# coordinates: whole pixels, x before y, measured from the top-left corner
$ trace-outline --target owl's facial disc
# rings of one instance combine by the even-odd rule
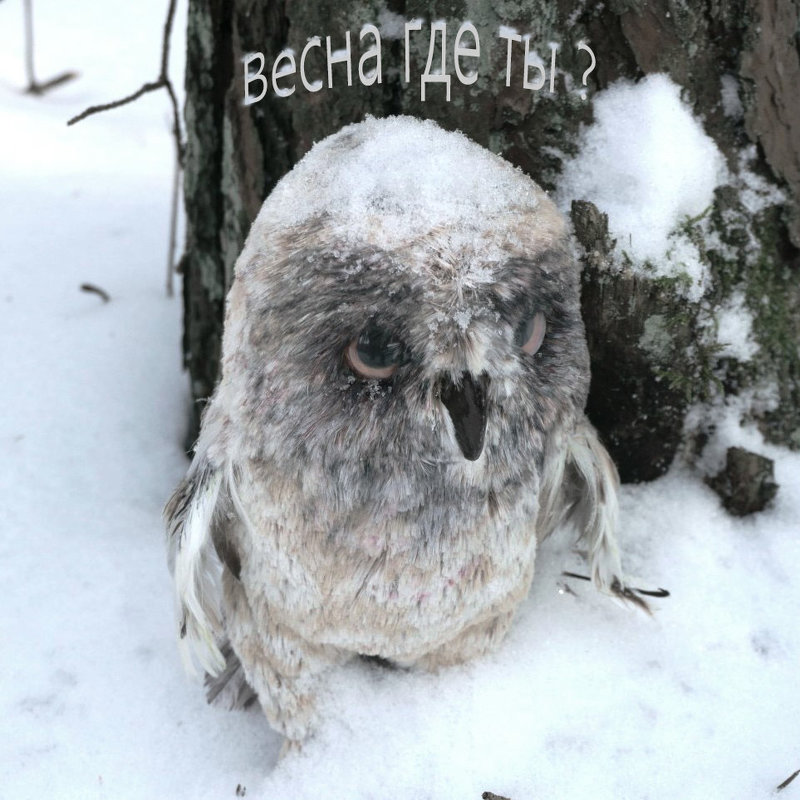
[[[463,372],[459,384],[454,383],[449,376],[442,377],[440,384],[440,398],[450,415],[454,427],[456,440],[465,458],[474,462],[480,457],[483,447],[487,415],[487,392],[490,377],[484,372],[476,379],[470,372]]]

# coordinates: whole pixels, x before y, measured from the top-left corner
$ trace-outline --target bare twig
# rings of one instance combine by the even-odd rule
[[[177,227],[178,204],[180,181],[180,174],[183,166],[185,151],[181,132],[179,107],[173,85],[167,76],[171,32],[175,9],[175,0],[170,0],[162,45],[161,78],[165,79],[165,87],[170,99],[173,115],[173,136],[176,147],[176,160],[173,180],[167,266],[167,281],[166,290],[169,297],[174,296],[173,278],[175,271],[175,250]]]
[[[168,296],[173,296],[173,275],[175,271],[175,253],[180,175],[184,162],[185,149],[180,120],[180,112],[176,93],[168,74],[168,68],[171,33],[177,0],[169,0],[167,15],[164,26],[162,44],[159,77],[154,81],[144,83],[138,90],[127,96],[112,102],[92,106],[68,120],[67,125],[70,126],[92,115],[128,104],[149,92],[165,89],[169,98],[173,117],[172,132],[175,145],[176,162],[172,189],[167,268],[167,279],[166,288]]]
[[[176,156],[173,175],[172,198],[170,216],[167,267],[166,292],[168,297],[174,296],[174,282],[173,277],[176,271],[175,264],[175,250],[177,231],[177,226],[178,204],[181,168],[179,159]]]
[[[103,289],[93,284],[87,283],[81,284],[80,289],[85,292],[97,294],[103,301],[105,303],[109,302],[111,298],[109,294]]]
[[[167,79],[169,52],[172,26],[174,18],[176,4],[175,0],[170,0],[167,15],[165,22],[162,41],[162,51],[159,77],[163,79]]]
[[[183,154],[184,150],[177,97],[168,74],[168,66],[171,32],[175,14],[176,0],[170,0],[163,33],[160,69],[158,77],[155,81],[145,83],[135,92],[119,100],[90,107],[68,121],[67,125],[72,125],[94,114],[121,106],[134,101],[146,93],[164,88],[169,96],[173,113],[173,132],[179,164],[183,166]]]
[[[776,787],[776,791],[781,791],[790,785],[800,774],[800,769],[798,769],[779,785]]]
[[[60,85],[78,77],[78,73],[74,71],[68,71],[59,74],[48,80],[42,83],[38,82],[26,89],[27,93],[36,95],[40,95]]]
[[[510,800],[504,796],[500,796],[488,791],[482,792],[482,800]]]
[[[158,78],[154,81],[144,83],[137,91],[119,100],[104,104],[96,105],[88,108],[68,121],[66,125],[72,125],[94,114],[125,105],[134,101],[146,93],[164,88],[168,93],[173,113],[173,135],[175,139],[177,157],[181,168],[183,164],[184,147],[180,123],[180,114],[176,94],[168,73],[168,67],[171,32],[175,14],[176,0],[170,0],[164,26],[162,44],[160,67]]]
[[[34,65],[34,46],[32,0],[24,0],[25,44],[25,65],[28,82],[26,92],[30,94],[39,95],[43,94],[49,90],[77,77],[77,73],[73,71],[64,72],[42,83],[36,81]]]
[[[33,54],[34,50],[33,33],[33,25],[31,0],[25,0],[23,5],[24,11],[25,33],[25,62],[29,91],[36,85]]]
[[[182,137],[180,123],[180,114],[176,95],[171,81],[167,79],[164,84],[170,98],[173,114],[173,134],[176,146],[176,153],[179,166],[182,167],[183,163],[185,149]]]
[[[160,79],[156,81],[143,84],[137,91],[121,99],[107,103],[89,107],[76,116],[67,121],[67,126],[72,125],[94,114],[128,104],[134,101],[146,93],[160,89],[164,86],[164,82]]]

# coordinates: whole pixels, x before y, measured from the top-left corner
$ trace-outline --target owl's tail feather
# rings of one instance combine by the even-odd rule
[[[219,675],[225,668],[226,660],[217,641],[222,635],[222,624],[220,576],[220,563],[214,548],[212,531],[225,480],[222,470],[214,467],[198,453],[186,476],[168,502],[164,511],[168,537],[168,562],[174,579],[179,625],[179,646],[186,669],[191,675],[203,671],[213,676]]]
[[[619,478],[614,464],[590,423],[585,418],[557,449],[557,454],[548,456],[540,496],[540,509],[537,527],[542,538],[565,521],[574,522],[586,546],[592,581],[599,590],[619,597],[647,609],[647,605],[625,585],[622,575],[621,560],[616,538],[618,515],[618,500]]]

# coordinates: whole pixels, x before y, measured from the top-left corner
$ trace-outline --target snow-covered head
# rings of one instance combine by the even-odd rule
[[[313,220],[324,218],[331,234],[355,246],[371,245],[392,251],[410,246],[438,230],[469,247],[490,247],[479,260],[482,271],[507,257],[501,240],[496,242],[488,235],[495,222],[511,235],[510,218],[537,216],[536,236],[545,244],[563,235],[563,224],[543,191],[522,172],[459,133],[447,133],[431,121],[407,117],[372,119],[347,127],[317,144],[274,189],[255,224],[266,232],[299,228]]]
[[[213,402],[230,419],[228,448],[259,458],[330,470],[318,488],[328,501],[348,505],[372,501],[381,482],[401,484],[411,493],[452,490],[451,480],[429,481],[429,472],[452,473],[455,483],[494,485],[503,497],[536,474],[549,434],[581,416],[589,382],[588,358],[579,307],[578,270],[566,238],[563,218],[544,192],[523,173],[458,133],[446,132],[431,122],[399,117],[354,124],[317,144],[275,188],[255,221],[237,265],[227,311],[221,387]]]

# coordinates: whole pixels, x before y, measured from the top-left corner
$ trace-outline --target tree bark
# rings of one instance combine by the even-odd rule
[[[410,114],[434,119],[446,129],[458,129],[521,168],[549,191],[557,186],[563,158],[575,154],[581,124],[592,122],[592,96],[620,78],[636,80],[651,72],[666,72],[679,85],[735,174],[743,148],[757,144],[754,169],[785,192],[786,202],[752,215],[733,186],[721,187],[704,222],[687,221],[712,274],[712,287],[700,303],[687,303],[673,282],[651,279],[637,269],[608,269],[621,258],[609,238],[603,214],[590,203],[574,204],[572,218],[583,264],[583,307],[594,370],[588,410],[618,464],[624,480],[647,480],[663,474],[687,437],[684,420],[691,405],[720,402],[774,385],[777,402],[748,405],[769,440],[800,447],[800,256],[800,134],[798,5],[792,0],[617,0],[598,5],[579,0],[512,0],[388,1],[387,5],[360,0],[341,3],[190,0],[187,49],[186,108],[187,147],[185,193],[188,222],[184,260],[185,356],[195,400],[190,438],[197,433],[202,400],[212,393],[218,374],[224,301],[236,257],[265,196],[315,142],[365,115]],[[309,71],[325,75],[325,36],[339,49],[349,29],[352,39],[354,81],[347,87],[342,66],[335,67],[334,87],[309,94],[300,83],[292,96],[279,99],[271,89],[264,101],[245,107],[242,57],[249,52],[262,52],[268,69],[286,46],[299,52],[311,36],[322,36],[322,45],[308,61]],[[450,74],[453,36],[463,20],[475,23],[482,45],[478,82],[469,87],[453,84],[450,103],[441,84],[429,84],[422,102],[418,83],[426,62],[431,21],[447,19]],[[735,292],[744,293],[760,352],[751,362],[719,357],[712,342],[704,342],[700,329]],[[559,43],[559,69],[555,93],[524,90],[518,57],[507,87],[505,42],[496,37],[501,25],[517,28],[545,53],[549,42]],[[383,28],[383,83],[365,88],[358,80],[359,33],[365,22]],[[411,38],[412,82],[403,81],[404,41],[390,37],[392,16],[423,19],[423,33]],[[567,90],[565,75],[582,76],[588,57],[576,47],[583,39],[591,45],[598,63],[587,79],[588,101]],[[724,104],[722,75],[737,80],[743,113],[731,116]],[[713,415],[707,415],[693,433],[706,436],[713,427]],[[709,244],[709,231],[731,247],[724,251]],[[741,241],[754,239],[759,246],[745,254]]]

